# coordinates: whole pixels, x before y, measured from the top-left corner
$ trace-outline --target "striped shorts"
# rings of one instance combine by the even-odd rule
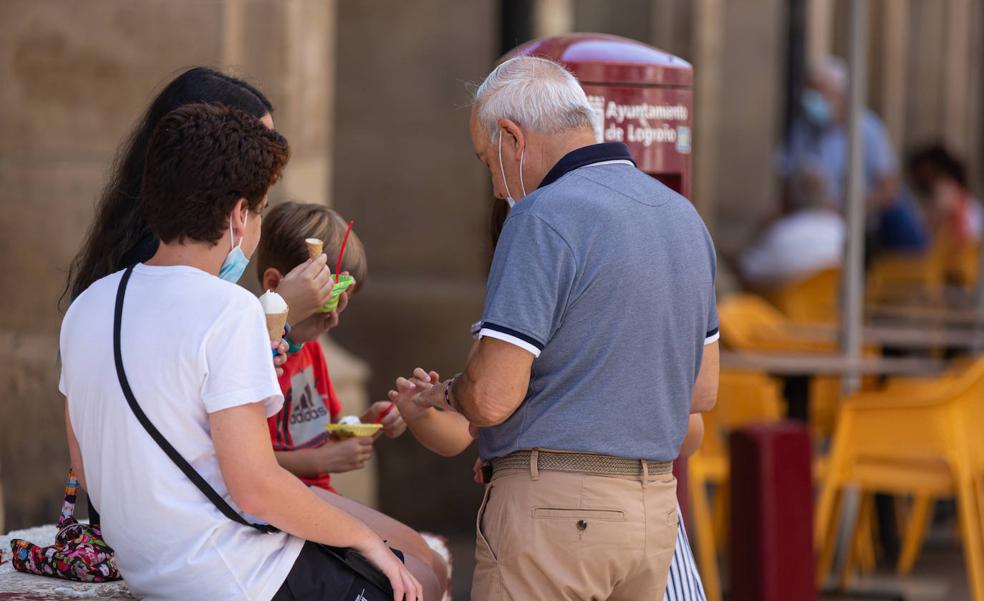
[[[706,599],[701,580],[685,529],[682,513],[680,517],[675,551],[670,566],[666,589],[663,599],[667,601],[706,601]]]

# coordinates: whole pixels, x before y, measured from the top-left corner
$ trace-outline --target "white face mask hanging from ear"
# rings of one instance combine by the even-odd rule
[[[500,171],[507,194],[506,201],[510,209],[514,207],[516,203],[509,190],[504,169],[504,164],[502,158],[502,131],[499,132],[498,147],[498,156],[500,164]],[[523,198],[527,195],[523,175],[523,165],[525,157],[525,146],[521,154],[519,168],[519,176]]]
[[[242,249],[243,238],[241,238],[238,244],[235,243],[232,228],[231,215],[229,228],[231,249],[221,265],[219,275],[220,278],[233,283],[237,283],[242,276],[249,262]],[[243,222],[244,230],[248,219],[248,211],[247,209]]]

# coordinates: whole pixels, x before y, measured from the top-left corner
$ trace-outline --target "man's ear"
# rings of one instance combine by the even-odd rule
[[[263,273],[261,279],[261,283],[264,290],[275,290],[283,278],[283,275],[280,271],[273,267],[268,267]]]
[[[499,135],[505,137],[502,141],[504,147],[508,147],[511,145],[514,150],[517,161],[525,146],[525,136],[520,127],[513,121],[509,119],[503,118],[496,121],[499,128]]]

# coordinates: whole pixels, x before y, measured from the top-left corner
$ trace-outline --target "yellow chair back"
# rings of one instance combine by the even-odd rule
[[[788,283],[765,292],[764,296],[771,302],[791,321],[810,323],[836,323],[838,319],[839,297],[841,268],[829,268],[817,272],[805,278]]]

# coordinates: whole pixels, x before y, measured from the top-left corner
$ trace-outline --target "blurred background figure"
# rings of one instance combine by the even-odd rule
[[[828,192],[827,181],[823,172],[814,166],[799,165],[786,183],[781,215],[766,226],[759,236],[738,257],[737,265],[740,278],[752,288],[770,287],[807,277],[823,269],[840,266],[844,249],[845,233],[844,220],[836,210]]]
[[[961,246],[979,242],[982,226],[982,208],[980,200],[969,191],[965,164],[939,143],[917,148],[911,153],[907,162],[907,174],[913,188],[922,203],[928,229],[934,239],[944,237]]]
[[[801,98],[801,115],[793,121],[781,162],[781,173],[787,181],[805,164],[820,167],[836,208],[843,209],[845,201],[848,163],[848,137],[845,106],[845,96],[849,82],[846,67],[841,59],[827,56],[810,65]],[[862,121],[864,179],[869,220],[868,224],[869,248],[876,250],[922,250],[926,244],[926,236],[915,204],[903,190],[895,151],[882,122],[871,110],[865,110]]]

